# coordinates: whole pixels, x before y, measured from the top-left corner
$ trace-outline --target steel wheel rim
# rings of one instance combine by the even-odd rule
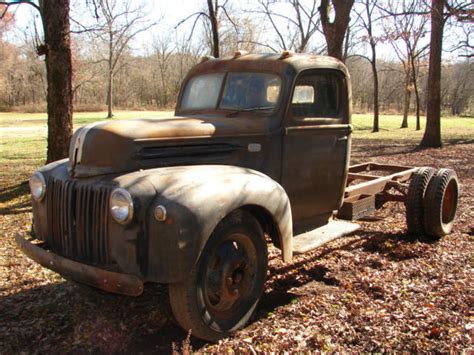
[[[235,233],[222,240],[214,249],[212,253],[207,260],[203,275],[203,291],[204,301],[210,314],[219,319],[224,320],[230,320],[241,309],[245,309],[255,290],[258,266],[256,247],[248,236],[240,233]]]
[[[452,222],[454,218],[456,210],[457,205],[456,200],[457,202],[457,188],[455,180],[451,180],[448,184],[445,191],[442,202],[441,215],[443,225],[444,224],[448,224]]]

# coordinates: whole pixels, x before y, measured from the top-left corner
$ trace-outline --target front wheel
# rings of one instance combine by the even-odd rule
[[[258,222],[250,213],[239,210],[229,215],[221,221],[207,242],[198,261],[191,270],[189,277],[181,282],[169,285],[170,301],[173,312],[178,323],[186,330],[191,330],[192,335],[206,340],[215,341],[244,326],[255,308],[262,293],[267,270],[267,248],[262,229]]]

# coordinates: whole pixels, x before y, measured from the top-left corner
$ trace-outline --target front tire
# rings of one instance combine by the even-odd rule
[[[197,263],[193,267],[188,278],[180,282],[169,285],[170,303],[176,319],[185,330],[191,330],[192,335],[205,340],[216,341],[243,327],[253,312],[262,293],[267,270],[267,247],[261,226],[251,214],[245,211],[237,210],[229,215],[220,222],[206,244]]]

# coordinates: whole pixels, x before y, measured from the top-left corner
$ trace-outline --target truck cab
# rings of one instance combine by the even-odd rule
[[[262,172],[283,186],[290,199],[295,234],[327,223],[333,211],[340,207],[346,181],[350,150],[350,137],[352,129],[350,125],[351,107],[350,79],[345,66],[337,60],[326,57],[285,53],[281,55],[237,54],[228,60],[209,59],[192,69],[186,79],[177,104],[176,116],[218,119],[214,125],[216,131],[212,138],[200,140],[205,144],[226,144],[232,146],[233,151],[223,155],[219,163],[249,168]],[[234,124],[233,133],[219,135],[220,125]]]

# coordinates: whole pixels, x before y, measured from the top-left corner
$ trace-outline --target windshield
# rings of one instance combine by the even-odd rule
[[[216,107],[224,75],[222,72],[217,74],[207,74],[195,77],[190,80],[189,81],[184,92],[181,105],[183,109],[208,109]]]
[[[181,104],[181,109],[211,109],[218,108],[227,110],[248,111],[262,109],[272,109],[277,106],[281,87],[281,80],[276,74],[258,73],[228,73],[224,81],[224,73],[212,74],[204,74],[190,79],[185,88]],[[222,96],[219,101],[219,96],[222,90]]]

